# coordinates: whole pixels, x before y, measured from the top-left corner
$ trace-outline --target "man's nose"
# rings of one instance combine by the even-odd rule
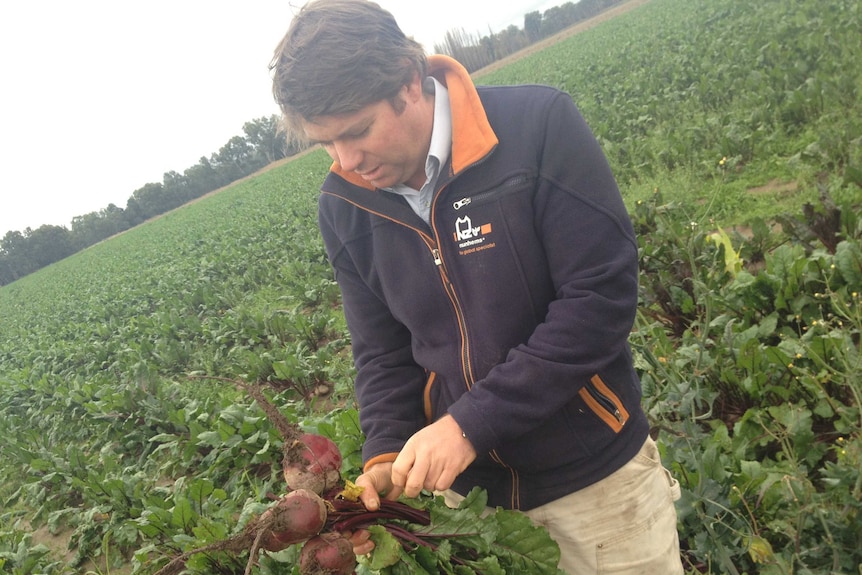
[[[352,172],[360,167],[362,159],[362,152],[355,146],[348,142],[335,142],[333,145],[337,161],[345,171]]]

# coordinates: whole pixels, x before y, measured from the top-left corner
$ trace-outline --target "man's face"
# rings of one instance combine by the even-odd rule
[[[369,105],[354,113],[319,117],[312,121],[303,121],[302,126],[308,138],[314,143],[320,143],[334,160],[346,171],[355,173],[378,188],[388,187],[404,183],[418,189],[425,181],[425,164],[430,144],[431,130],[433,122],[433,99],[422,93],[421,84],[418,80],[402,88],[398,97],[404,101],[404,109],[396,112],[389,100],[383,100]]]

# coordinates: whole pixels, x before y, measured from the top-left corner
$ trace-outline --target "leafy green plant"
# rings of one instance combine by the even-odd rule
[[[688,282],[691,306],[682,330],[656,310],[669,310],[658,298],[670,296],[670,290],[644,290],[643,307],[632,341],[644,385],[648,412],[663,443],[664,453],[685,488],[679,519],[686,555],[693,572],[778,573],[852,572],[862,560],[859,551],[860,472],[856,466],[862,422],[860,418],[860,324],[858,277],[862,267],[858,240],[844,240],[833,248],[771,241],[773,248],[756,248],[733,247],[734,254],[761,253],[759,265],[732,275],[726,266],[728,246],[707,242],[698,227],[668,224],[674,210],[655,203],[635,212],[635,221],[653,228],[643,243],[659,242],[661,250],[642,249],[642,258],[660,253],[678,266],[659,265],[666,281]],[[674,269],[701,270],[681,277],[669,275]]]
[[[570,91],[609,157],[640,238],[640,311],[631,342],[648,413],[665,461],[684,486],[678,522],[689,573],[853,573],[862,561],[860,535],[860,347],[862,131],[859,91],[861,21],[858,1],[774,0],[744,3],[727,0],[653,0],[632,12],[478,79],[481,84],[544,82]],[[307,430],[330,438],[342,449],[346,476],[359,474],[362,439],[351,385],[353,369],[344,317],[316,224],[316,192],[331,160],[319,150],[143,225],[0,289],[0,525],[0,573],[67,573],[75,570],[32,541],[35,526],[65,533],[79,565],[94,557],[106,568],[123,561],[142,574],[167,551],[218,539],[266,506],[271,492],[278,493],[280,437],[253,402],[231,386],[193,375],[262,381],[278,408]],[[232,573],[245,566],[224,556],[204,555],[188,563],[197,572]],[[260,560],[261,574],[289,573],[299,556],[289,549]]]

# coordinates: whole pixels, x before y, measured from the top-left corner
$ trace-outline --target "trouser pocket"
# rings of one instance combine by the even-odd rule
[[[674,502],[680,498],[680,486],[667,469],[662,466],[656,444],[650,438],[632,462],[632,471],[639,475],[640,485],[633,494],[639,504],[620,508],[619,531],[597,544],[596,554],[599,575],[646,574],[676,575],[683,573],[680,556],[677,526],[677,516]]]

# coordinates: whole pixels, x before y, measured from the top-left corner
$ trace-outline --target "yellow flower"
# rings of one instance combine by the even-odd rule
[[[756,563],[764,563],[771,559],[774,555],[774,553],[770,543],[760,536],[754,536],[748,539],[748,550],[752,560]]]

